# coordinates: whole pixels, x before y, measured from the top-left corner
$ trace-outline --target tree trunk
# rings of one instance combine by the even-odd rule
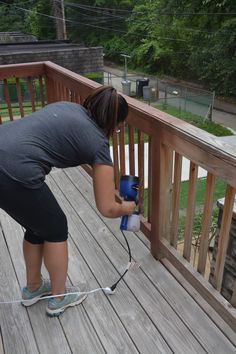
[[[66,30],[65,16],[64,9],[64,1],[62,0],[51,0],[53,12],[53,16],[55,17],[55,21],[57,37],[58,40],[63,40],[67,39]]]

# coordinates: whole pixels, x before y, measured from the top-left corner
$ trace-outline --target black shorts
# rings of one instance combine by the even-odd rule
[[[44,182],[41,187],[34,189],[26,188],[19,183],[15,182],[0,172],[0,207],[4,210],[21,225],[25,228],[25,240],[33,244],[40,244],[45,241],[52,242],[62,242],[67,240],[68,234],[67,220],[65,215],[48,186]]]

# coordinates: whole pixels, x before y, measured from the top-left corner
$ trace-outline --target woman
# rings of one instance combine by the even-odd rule
[[[112,161],[110,157],[108,139],[128,115],[128,106],[125,100],[113,87],[103,86],[88,96],[83,105],[69,102],[59,102],[51,104],[23,119],[8,123],[0,126],[0,207],[25,228],[23,250],[26,268],[27,285],[22,290],[23,305],[29,306],[37,302],[41,296],[49,294],[58,295],[66,293],[65,284],[67,275],[68,259],[67,239],[68,233],[66,217],[45,182],[45,177],[50,171],[52,167],[64,168],[84,164],[90,164],[93,168],[93,184],[96,203],[98,209],[102,215],[111,218],[132,214],[135,208],[135,202],[127,202],[117,203],[115,199],[115,192]],[[63,296],[49,299],[46,311],[47,315],[57,316],[64,311],[67,307],[76,305],[82,302],[86,296],[79,294]],[[50,277],[50,282],[41,278],[41,270],[43,260]]]

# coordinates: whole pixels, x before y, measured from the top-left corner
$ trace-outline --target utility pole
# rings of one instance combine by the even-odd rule
[[[125,54],[121,54],[122,57],[124,57],[124,79],[126,82],[127,78],[127,58],[131,58],[131,56]]]
[[[130,56],[125,54],[121,54],[122,57],[124,57],[124,77],[122,81],[121,80],[122,88],[122,92],[127,95],[130,96],[131,92],[131,81],[127,80],[127,73],[128,75],[127,68],[127,58],[130,58]]]
[[[64,0],[51,0],[53,12],[53,16],[55,17],[55,21],[57,37],[58,40],[63,40],[67,39],[66,28],[65,18],[64,5]]]

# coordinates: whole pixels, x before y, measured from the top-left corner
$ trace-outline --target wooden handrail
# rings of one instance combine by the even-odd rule
[[[0,65],[0,80],[17,77],[17,78],[28,77],[32,77],[42,75],[45,73],[45,67],[43,62],[35,62],[33,63],[29,63],[4,65]]]

